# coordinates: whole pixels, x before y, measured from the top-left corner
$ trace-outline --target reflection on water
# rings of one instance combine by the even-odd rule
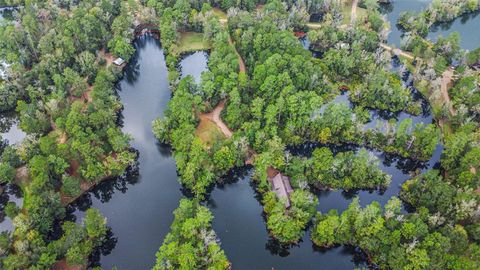
[[[190,53],[183,56],[180,62],[181,78],[188,76],[192,76],[197,84],[201,81],[201,73],[207,70],[208,66],[207,67],[208,61],[208,53],[205,51],[198,51],[196,52]]]
[[[26,137],[26,133],[21,130],[18,126],[19,123],[18,116],[15,112],[11,111],[5,112],[0,114],[0,138],[6,140],[6,144],[15,144],[20,142]]]
[[[105,269],[111,269],[114,265],[121,269],[150,269],[155,262],[155,254],[169,230],[170,225],[173,220],[173,211],[178,205],[181,195],[180,186],[177,179],[176,166],[169,147],[158,144],[151,130],[151,122],[156,118],[163,115],[164,110],[171,95],[167,78],[167,70],[163,52],[158,41],[148,36],[139,37],[134,44],[138,50],[124,72],[124,77],[118,84],[118,95],[124,107],[122,114],[123,132],[133,135],[132,147],[138,151],[138,164],[128,170],[125,176],[103,182],[73,205],[72,213],[79,222],[83,216],[84,211],[90,207],[98,208],[107,219],[113,234],[109,246],[105,248],[108,252],[101,254],[98,259],[101,266]]]
[[[411,178],[413,173],[423,172],[434,167],[439,162],[442,149],[442,145],[438,145],[431,159],[427,162],[422,162],[400,157],[396,155],[384,153],[379,151],[368,149],[369,153],[376,156],[380,160],[379,168],[386,173],[392,176],[392,180],[390,186],[385,190],[355,190],[347,192],[340,190],[316,191],[319,201],[318,210],[325,214],[332,209],[336,209],[341,212],[345,210],[351,202],[354,197],[358,196],[360,200],[360,204],[364,206],[374,201],[376,201],[383,205],[393,196],[398,196],[403,182]],[[325,145],[317,143],[309,143],[298,146],[287,148],[293,155],[309,157],[316,148],[323,147],[328,147],[335,154],[340,152],[351,151],[358,152],[361,147],[346,144],[341,146],[331,145]]]
[[[460,43],[461,48],[469,50],[473,50],[480,47],[480,12],[476,12],[474,13],[466,14],[458,18],[451,22],[446,23],[442,23],[432,26],[431,30],[428,35],[427,38],[433,41],[437,40],[439,36],[447,37],[449,35],[454,32],[458,32],[461,36]]]
[[[23,205],[23,199],[21,189],[14,185],[6,185],[4,186],[0,186],[0,232],[5,231],[12,231],[13,227],[12,220],[5,215],[4,208],[8,202],[14,202],[20,209]]]
[[[403,0],[399,1],[393,1],[392,3],[384,4],[380,5],[382,14],[386,14],[387,19],[390,24],[390,33],[387,40],[387,44],[394,44],[398,47],[400,47],[400,43],[403,32],[398,28],[397,23],[399,17],[402,12],[411,11],[417,13],[428,7],[431,1],[432,0]]]
[[[263,209],[251,180],[252,168],[239,168],[224,177],[224,183],[217,186],[213,191],[207,204],[214,216],[213,227],[221,241],[221,245],[232,264],[234,269],[318,269],[353,269],[356,265],[364,266],[361,254],[351,247],[340,247],[324,250],[314,247],[310,239],[309,232],[306,232],[301,242],[292,246],[283,246],[269,236],[263,215]]]
[[[124,72],[124,78],[118,83],[118,95],[124,106],[121,117],[124,132],[131,134],[133,138],[132,145],[138,152],[138,163],[127,171],[126,175],[102,183],[70,207],[70,219],[80,221],[88,207],[96,207],[107,217],[111,232],[107,243],[96,253],[95,263],[106,269],[116,266],[120,269],[150,269],[155,261],[155,254],[169,230],[173,217],[172,212],[177,207],[182,194],[181,187],[177,179],[176,166],[169,147],[158,144],[151,130],[151,122],[163,113],[171,94],[167,79],[167,72],[163,52],[158,42],[152,38],[145,36],[140,38],[134,43],[138,50]],[[316,268],[321,265],[322,269],[351,269],[358,265],[365,266],[362,254],[354,248],[344,246],[326,250],[316,248],[312,245],[308,230],[301,242],[292,246],[283,246],[269,236],[265,223],[259,197],[251,183],[251,168],[241,168],[233,171],[223,178],[223,182],[214,188],[206,204],[214,213],[213,227],[220,239],[222,247],[235,269],[307,269]],[[318,192],[320,202],[317,210],[325,212],[331,209],[344,210],[350,202],[353,196],[359,196],[363,206],[374,200],[384,203],[392,196],[398,194],[401,183],[410,177],[409,172],[416,170],[425,170],[439,160],[440,148],[430,163],[419,163],[374,151],[370,151],[381,159],[381,169],[393,176],[392,185],[384,191],[354,191],[346,194],[340,191]],[[205,52],[197,52],[186,57],[180,62],[183,76],[192,75],[198,80],[202,71],[206,70],[207,56]],[[288,149],[293,153],[300,155],[308,155],[317,145],[304,144],[302,149]],[[332,147],[333,151],[358,150],[357,146],[345,145],[341,147]],[[337,97],[334,102],[349,102],[347,94]]]
[[[18,118],[15,112],[12,111],[0,113],[0,156],[3,151],[3,148],[8,145],[19,143],[23,140],[26,134],[18,127]],[[18,187],[11,185],[4,186],[0,186],[0,232],[5,230],[12,231],[13,227],[11,219],[5,216],[4,208],[9,201],[15,203],[18,207],[22,207],[23,203],[23,200],[20,189]]]
[[[480,12],[475,12],[477,13],[466,14],[458,18],[451,22],[437,24],[432,26],[428,35],[427,38],[435,42],[439,36],[445,37],[454,32],[459,32],[461,36],[460,44],[463,49],[472,50],[480,46],[480,28],[478,27],[480,24]],[[404,0],[400,1],[394,1],[388,4],[381,4],[381,12],[386,15],[389,22],[391,31],[387,39],[387,43],[396,45],[396,47],[400,47],[401,37],[403,33],[397,26],[398,19],[401,13],[407,11],[412,11],[417,13],[427,8],[431,1],[432,0]]]

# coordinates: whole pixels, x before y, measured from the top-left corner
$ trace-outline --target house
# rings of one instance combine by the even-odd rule
[[[282,175],[279,171],[275,176],[271,177],[269,177],[269,182],[271,183],[273,191],[274,191],[279,199],[287,198],[285,204],[286,208],[290,208],[290,200],[289,196],[292,191],[293,193],[293,190],[290,183],[290,179],[288,176]]]
[[[117,66],[120,66],[125,63],[125,59],[124,61],[122,58],[118,58],[114,60],[113,63],[114,64]]]

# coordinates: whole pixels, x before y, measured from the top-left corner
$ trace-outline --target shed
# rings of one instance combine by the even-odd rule
[[[113,63],[114,64],[118,66],[120,66],[125,63],[125,60],[121,58],[118,58],[114,60]]]
[[[286,202],[285,205],[288,209],[290,206],[290,200],[289,196],[292,191],[293,193],[293,190],[290,183],[290,179],[288,176],[282,175],[279,171],[274,177],[270,178],[269,179],[271,183],[273,191],[274,191],[279,199],[280,199],[286,198]]]

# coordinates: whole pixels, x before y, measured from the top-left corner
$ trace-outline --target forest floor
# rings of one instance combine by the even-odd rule
[[[112,62],[116,59],[115,58],[111,53],[107,53],[105,49],[101,49],[99,52],[99,56],[105,60],[106,62],[106,67],[108,67],[114,63]]]
[[[66,260],[67,259],[63,259],[59,261],[58,261],[52,266],[52,270],[80,270],[87,269],[87,266],[85,265],[73,264],[68,264]]]
[[[199,114],[200,122],[195,131],[195,135],[200,138],[200,140],[208,146],[209,146],[213,145],[216,141],[221,140],[223,140],[225,137],[224,133],[222,132],[216,123],[212,121],[208,114],[201,114],[200,116]]]

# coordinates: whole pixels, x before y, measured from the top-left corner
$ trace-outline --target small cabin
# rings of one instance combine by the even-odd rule
[[[289,177],[281,174],[279,171],[275,176],[271,177],[269,177],[269,182],[271,183],[273,191],[274,191],[279,199],[287,198],[286,199],[285,205],[287,209],[288,208],[290,207],[290,200],[289,196],[292,191],[293,193],[293,189],[291,186]]]
[[[125,62],[125,60],[121,58],[118,58],[114,60],[113,63],[114,64],[117,66],[120,66],[124,64]]]

